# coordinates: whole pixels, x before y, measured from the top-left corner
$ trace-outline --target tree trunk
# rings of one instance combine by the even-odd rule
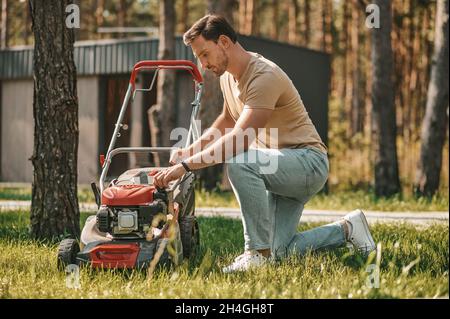
[[[97,8],[95,13],[96,19],[96,25],[97,29],[96,31],[98,40],[102,38],[102,33],[98,32],[98,28],[103,27],[104,21],[104,17],[103,15],[105,7],[105,0],[97,0]]]
[[[248,35],[252,35],[254,30],[255,18],[255,11],[256,5],[255,0],[247,0],[246,19],[246,24],[245,22],[246,28],[246,34]]]
[[[310,21],[311,7],[310,0],[303,0],[303,13],[302,26],[301,30],[303,37],[303,46],[309,47],[310,43],[310,38],[311,26]]]
[[[354,65],[354,50],[352,40],[352,27],[353,23],[352,16],[352,1],[345,1],[344,8],[344,26],[343,31],[345,34],[345,66],[346,72],[343,81],[345,81],[344,104],[344,111],[347,116],[347,118],[351,119],[352,103],[354,91],[354,87],[355,83],[353,77],[354,72],[353,71],[357,65]],[[348,129],[347,134],[347,138],[350,134]]]
[[[391,42],[392,16],[391,15],[391,0],[376,0],[375,3],[380,7],[380,29],[372,29],[372,39],[373,89],[372,95],[373,103],[373,118],[378,136],[375,165],[375,192],[377,196],[390,196],[400,192],[400,185],[398,169],[396,142],[396,122],[394,102],[394,94],[392,77],[393,67],[393,56]]]
[[[126,0],[119,0],[119,1],[117,4],[117,19],[118,27],[123,28],[126,26],[126,22],[128,5]],[[121,38],[125,37],[125,33],[120,33],[119,32],[118,37]]]
[[[77,194],[77,158],[79,129],[78,128],[78,104],[76,82],[76,71],[73,55],[74,34],[73,29],[67,28],[65,24],[66,15],[65,7],[73,2],[69,0],[30,0],[31,12],[35,42],[34,55],[34,99],[33,104],[34,126],[34,149],[31,159],[34,170],[32,187],[31,234],[33,238],[48,239],[68,234],[72,236],[79,236],[79,212]]]
[[[181,29],[182,27],[181,33],[182,33],[186,32],[189,28],[188,22],[189,14],[189,0],[182,0],[181,11],[181,17],[180,22],[181,20]]]
[[[272,0],[272,5],[271,3],[272,11],[272,17],[271,22],[272,26],[271,31],[271,38],[274,40],[278,40],[279,36],[279,4],[278,0]]]
[[[440,175],[442,163],[442,156],[443,146],[445,142],[448,119],[449,91],[449,28],[448,22],[449,16],[449,0],[438,0],[436,17],[435,49],[431,73],[431,78],[428,90],[425,117],[423,123],[421,137],[421,150],[416,179],[415,184],[415,190],[417,195],[431,196],[435,194],[439,187]]]
[[[23,36],[25,45],[28,45],[30,41],[31,19],[29,7],[27,2],[24,3],[23,11],[25,24],[24,29]]]
[[[171,146],[170,135],[171,130],[175,127],[176,123],[175,100],[175,81],[176,73],[172,70],[160,70],[158,74],[157,91],[157,104],[153,105],[148,111],[149,123],[151,139],[153,146]],[[175,14],[174,0],[165,0],[160,2],[160,31],[158,60],[170,60],[175,58],[175,23],[176,19]],[[169,154],[163,153],[154,156],[156,166],[168,166]]]
[[[200,116],[202,130],[207,129],[221,113],[223,105],[223,96],[220,87],[219,80],[212,71],[203,70],[204,83],[205,83],[203,96],[202,99],[202,105],[199,116]],[[200,186],[207,190],[212,190],[219,184],[224,170],[222,165],[216,165],[200,170],[198,174],[200,182]],[[225,17],[229,23],[233,26],[234,22],[232,18],[236,1],[232,0],[208,0],[207,12],[221,15]],[[247,4],[246,10],[252,10],[249,7],[249,3]],[[246,19],[246,26],[248,21]]]
[[[333,17],[333,1],[331,0],[322,0],[323,2],[323,27],[324,33],[323,35],[324,51],[332,55],[332,60],[333,58],[333,35],[332,31]]]
[[[361,19],[359,12],[359,6],[357,2],[359,0],[353,0],[351,32],[351,54],[353,63],[353,79],[351,105],[351,136],[352,136],[363,131],[364,107],[364,101],[361,88],[364,88],[364,77],[362,74],[362,66],[360,44],[360,26],[364,23]]]
[[[233,13],[236,6],[237,8],[237,1],[235,0],[208,0],[207,11],[210,13],[214,13],[218,14],[222,16],[232,25],[234,24],[234,20]],[[250,7],[247,8],[250,8],[252,4],[249,4]]]
[[[1,25],[0,30],[1,28],[0,37],[0,48],[6,48],[8,47],[8,43],[9,37],[8,38],[9,32],[9,27],[8,6],[8,0],[2,0],[1,7]]]
[[[289,16],[288,37],[288,42],[292,44],[297,44],[297,22],[299,11],[297,0],[291,0],[289,3],[289,10],[288,14]]]
[[[245,0],[239,0],[239,11],[238,16],[239,18],[238,23],[239,29],[239,33],[244,34],[246,33],[246,28],[245,30],[246,24],[245,26],[246,20],[246,7],[247,1]]]

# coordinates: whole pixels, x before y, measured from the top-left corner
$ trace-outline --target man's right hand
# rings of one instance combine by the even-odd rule
[[[189,150],[184,148],[180,148],[182,149],[175,150],[171,152],[171,154],[169,162],[172,166],[173,165],[177,164],[186,159],[189,157]]]

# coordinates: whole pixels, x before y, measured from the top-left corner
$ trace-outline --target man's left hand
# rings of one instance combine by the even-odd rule
[[[160,171],[154,176],[153,184],[157,187],[162,188],[166,188],[169,186],[169,182],[173,181],[178,179],[186,173],[186,171],[182,164],[178,164]]]

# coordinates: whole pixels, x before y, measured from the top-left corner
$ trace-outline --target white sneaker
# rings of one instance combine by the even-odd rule
[[[267,263],[268,259],[258,252],[256,251],[246,251],[241,255],[235,258],[234,262],[230,265],[222,269],[222,272],[226,273],[230,273],[240,271],[246,271],[252,268],[257,268],[262,266]]]
[[[371,252],[376,249],[375,243],[371,235],[367,221],[365,216],[363,212],[359,209],[350,213],[343,217],[349,227],[348,231],[349,235],[347,240],[352,244],[356,250],[365,255],[367,255]]]

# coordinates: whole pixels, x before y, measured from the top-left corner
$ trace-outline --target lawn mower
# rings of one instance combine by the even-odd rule
[[[195,98],[193,102],[186,147],[199,138],[199,131],[196,122],[199,110],[203,84],[202,76],[195,64],[185,60],[141,61],[134,66],[129,84],[106,156],[99,156],[102,169],[98,187],[94,182],[91,185],[98,208],[96,215],[88,217],[80,237],[80,242],[73,238],[66,238],[60,243],[58,251],[58,268],[65,269],[70,264],[90,266],[96,268],[142,269],[157,265],[178,265],[185,258],[192,258],[199,245],[199,229],[195,214],[195,196],[193,185],[195,177],[191,171],[178,180],[170,183],[167,189],[159,189],[153,185],[153,176],[164,167],[149,167],[129,169],[108,183],[106,179],[113,157],[125,153],[157,153],[175,151],[176,147],[125,147],[115,148],[116,139],[120,136],[120,131],[123,126],[122,122],[129,102],[133,102],[136,92],[147,92],[152,90],[159,70],[164,69],[187,70],[193,76],[195,84]],[[155,71],[149,88],[137,89],[135,85],[137,73],[144,70]]]

